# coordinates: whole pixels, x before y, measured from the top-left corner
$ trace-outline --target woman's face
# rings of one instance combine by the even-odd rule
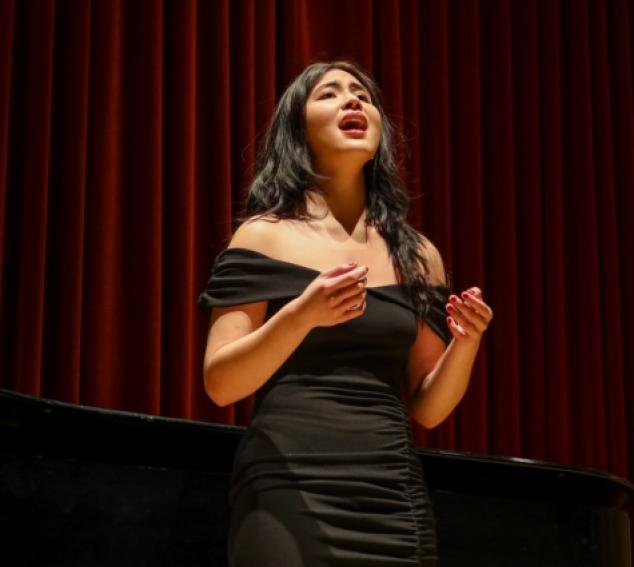
[[[347,158],[356,157],[362,165],[374,157],[379,145],[381,133],[381,117],[378,109],[372,103],[369,93],[355,76],[341,69],[334,69],[325,73],[312,90],[306,102],[305,116],[307,141],[312,155],[318,165],[325,166],[340,158],[345,154]]]

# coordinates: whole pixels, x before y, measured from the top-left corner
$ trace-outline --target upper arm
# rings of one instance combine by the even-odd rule
[[[447,285],[447,278],[441,254],[435,245],[428,239],[420,234],[420,242],[419,250],[426,260],[427,264],[427,279],[430,285]]]
[[[421,383],[427,375],[431,372],[446,349],[445,343],[429,325],[419,322],[416,338],[410,350],[408,360],[406,372],[406,386],[405,390],[406,400],[409,402],[419,389]]]
[[[255,302],[222,307],[216,307],[212,309],[205,355],[205,368],[207,368],[214,353],[223,346],[232,342],[254,331],[264,323],[267,309],[268,301]],[[237,229],[228,247],[237,247],[249,249],[269,255],[273,252],[272,248],[275,242],[275,231],[276,223],[260,220],[247,220]]]
[[[406,372],[406,400],[409,401],[419,389],[422,381],[431,372],[446,349],[446,344],[428,324],[419,321],[416,338],[410,350]],[[446,274],[442,258],[438,250],[431,241],[421,236],[422,241],[420,250],[425,256],[428,268],[427,277],[430,285],[446,285]]]
[[[212,309],[210,324],[205,354],[204,366],[207,370],[213,356],[221,347],[249,334],[261,326],[264,322],[268,302],[263,300],[258,302],[222,307],[216,307]]]

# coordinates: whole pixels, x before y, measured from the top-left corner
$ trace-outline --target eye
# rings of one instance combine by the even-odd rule
[[[318,97],[318,100],[331,97],[331,96],[335,96],[335,93],[331,91],[329,91],[322,93],[323,94]]]
[[[365,93],[360,93],[358,96],[359,99],[365,102],[366,102],[370,103],[371,101],[369,95]]]

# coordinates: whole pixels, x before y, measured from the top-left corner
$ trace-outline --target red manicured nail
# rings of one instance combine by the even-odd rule
[[[454,306],[452,305],[448,305],[447,308],[448,311],[455,312],[456,310]]]

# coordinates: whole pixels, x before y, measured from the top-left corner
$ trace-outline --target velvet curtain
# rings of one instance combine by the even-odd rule
[[[634,7],[631,0],[374,0],[44,0],[0,2],[0,386],[21,392],[85,405],[246,425],[252,399],[219,409],[204,395],[201,366],[208,321],[194,306],[216,254],[226,243],[252,169],[257,145],[280,93],[297,72],[316,59],[352,58],[366,68],[380,83],[389,113],[404,130],[408,148],[405,167],[413,223],[438,245],[457,290],[479,284],[496,312],[464,399],[449,420],[431,431],[413,424],[420,446],[541,459],[598,468],[634,479],[634,329],[634,157],[633,38]]]

